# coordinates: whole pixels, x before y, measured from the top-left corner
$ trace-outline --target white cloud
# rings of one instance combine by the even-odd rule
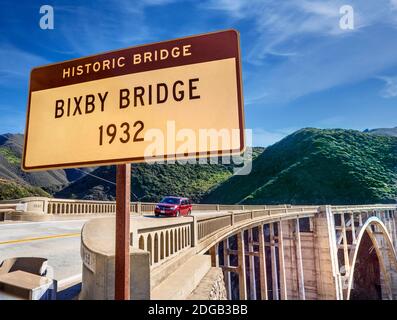
[[[385,82],[385,84],[384,88],[380,91],[380,95],[384,98],[392,98],[397,96],[397,76],[393,77],[390,77],[382,76],[377,78]]]
[[[148,7],[168,5],[176,0],[153,0],[133,1],[123,0],[115,2],[111,2],[103,0],[98,0],[91,6],[87,4],[73,7],[60,7],[66,14],[61,18],[65,20],[58,23],[61,33],[65,40],[66,46],[70,48],[75,55],[88,55],[119,48],[157,40],[165,31],[161,26],[155,27],[150,27],[146,20],[153,17],[146,17],[145,10]],[[95,10],[96,7],[101,7],[102,10]]]
[[[47,60],[39,56],[22,50],[12,45],[6,44],[0,44],[0,85],[5,86],[18,86],[22,81],[26,81],[26,85],[27,85],[30,72],[32,68],[37,66],[50,63]]]
[[[210,0],[210,1],[202,3],[202,7],[213,10],[218,10],[227,12],[230,15],[234,18],[239,19],[245,18],[247,16],[247,12],[245,10],[247,3],[247,1],[243,0]],[[253,4],[256,1],[252,1]]]
[[[177,1],[175,0],[140,0],[141,3],[147,6],[154,6],[165,5]]]
[[[251,73],[250,78],[245,84],[246,101],[253,103],[270,103],[287,102],[306,95],[338,86],[347,85],[372,78],[397,64],[397,45],[395,41],[397,34],[397,17],[390,7],[397,5],[397,0],[383,0],[373,1],[351,0],[347,2],[343,0],[304,0],[300,1],[288,0],[280,0],[220,1],[211,0],[206,3],[207,9],[222,11],[237,22],[249,24],[251,37],[256,40],[247,44],[243,58],[247,63],[245,70]],[[354,30],[342,30],[339,26],[340,15],[339,8],[347,3],[354,8]]]

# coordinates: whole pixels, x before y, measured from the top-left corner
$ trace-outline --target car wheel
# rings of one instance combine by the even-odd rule
[[[154,216],[159,217],[160,214],[156,213],[154,214],[156,215]]]

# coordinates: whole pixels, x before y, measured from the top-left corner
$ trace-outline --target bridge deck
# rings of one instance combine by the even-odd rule
[[[79,276],[81,276],[82,263],[80,254],[81,238],[81,230],[83,226],[89,219],[79,219],[69,216],[68,218],[64,218],[54,221],[39,222],[5,221],[0,223],[0,262],[5,259],[14,257],[33,256],[44,257],[48,259],[48,263],[53,273],[53,278],[66,285],[70,285],[79,280]],[[143,216],[132,216],[132,226],[136,223],[144,227],[160,227],[166,224],[174,224],[181,220],[193,219],[184,217],[178,218],[156,217],[152,214],[146,214]],[[196,211],[191,214],[195,216],[201,215],[205,216],[212,213],[204,211]]]

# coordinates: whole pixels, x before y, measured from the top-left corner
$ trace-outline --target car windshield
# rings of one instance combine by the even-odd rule
[[[176,198],[166,197],[167,198],[163,198],[160,202],[160,203],[173,204],[178,204],[180,203],[180,199]]]

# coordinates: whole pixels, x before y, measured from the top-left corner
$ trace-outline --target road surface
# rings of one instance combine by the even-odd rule
[[[57,280],[62,280],[81,275],[82,269],[80,254],[80,238],[81,228],[87,220],[69,220],[65,221],[38,222],[16,223],[0,224],[0,262],[8,258],[25,256],[38,257],[44,257],[48,259],[49,271],[49,276]]]
[[[48,259],[49,271],[48,275],[53,278],[61,282],[70,279],[78,279],[82,272],[82,264],[80,256],[80,240],[81,228],[88,219],[80,219],[78,220],[67,220],[40,222],[12,222],[0,223],[0,262],[7,258],[28,256],[33,257],[43,257]],[[160,219],[179,219],[177,218],[166,218],[143,217],[141,216],[137,219]],[[204,215],[209,212],[203,212],[198,211],[191,213],[194,215]]]

